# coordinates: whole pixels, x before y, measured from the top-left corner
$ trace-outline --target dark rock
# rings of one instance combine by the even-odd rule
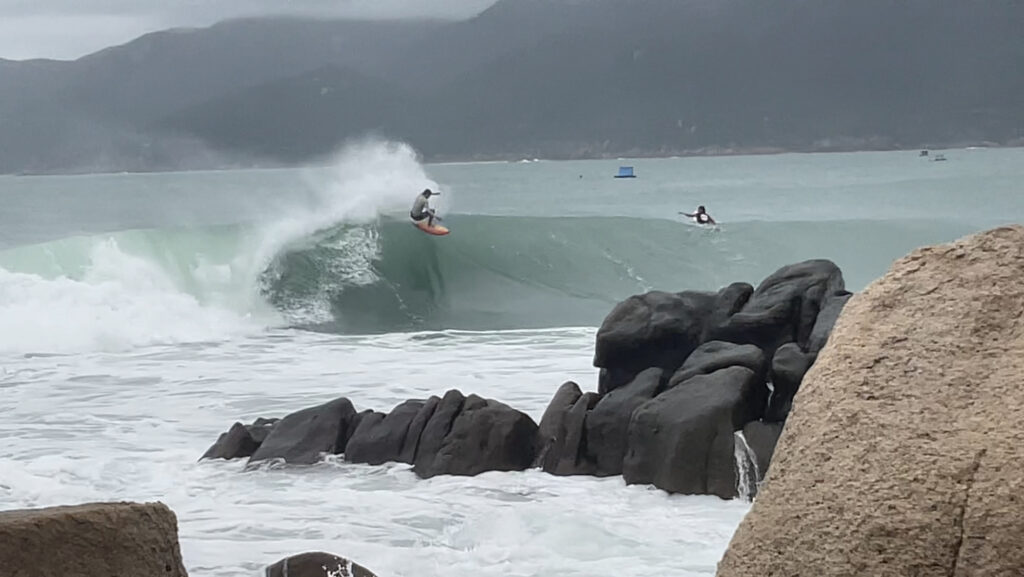
[[[771,367],[771,378],[773,390],[765,418],[769,422],[784,421],[790,410],[795,395],[804,376],[817,357],[812,353],[804,353],[796,343],[788,343],[777,350],[772,360]]]
[[[360,456],[361,442],[369,436],[370,431],[374,430],[385,418],[387,414],[369,410],[355,414],[350,421],[348,430],[350,431],[347,442],[343,451],[344,455],[345,461],[356,463],[365,463],[368,462],[357,458],[367,456],[366,451]],[[353,452],[358,456],[355,460],[352,456]],[[386,460],[374,464],[382,464]]]
[[[758,481],[763,480],[767,473],[774,450],[783,428],[783,423],[769,423],[761,421],[753,421],[744,426],[743,434],[747,444],[755,456],[758,474]]]
[[[222,433],[215,443],[204,453],[201,459],[231,459],[249,457],[261,446],[253,438],[247,427],[240,422],[236,422],[226,433]]]
[[[628,435],[628,426],[634,410],[654,397],[660,387],[664,371],[659,368],[653,367],[639,373],[632,382],[603,396],[586,416],[586,452],[589,461],[595,462],[596,467],[595,474],[599,476],[619,475],[622,471],[622,461],[626,451]]]
[[[669,492],[692,494],[716,494],[729,499],[736,495],[732,437],[756,412],[751,403],[757,387],[762,386],[753,371],[742,367],[731,367],[706,375],[698,375],[636,408],[629,426],[628,448],[623,463],[623,476],[628,484],[650,483]]]
[[[399,461],[410,425],[426,403],[421,400],[409,400],[398,405],[387,415],[380,413],[364,418],[359,427],[350,438],[345,450],[345,461],[375,465]]]
[[[383,414],[369,409],[353,414],[348,423],[344,437],[350,440],[365,419],[370,418],[375,414],[383,416]],[[347,446],[347,440],[345,446],[339,447],[338,453],[344,453]]]
[[[419,445],[415,453],[414,472],[421,477],[425,476],[434,470],[434,461],[443,445],[445,437],[450,433],[453,424],[466,399],[459,390],[449,390],[443,397],[424,428],[419,440]]]
[[[308,552],[283,559],[265,568],[265,577],[377,577],[374,573],[367,569],[342,557],[323,552]]]
[[[273,429],[280,420],[281,419],[273,418],[268,419],[260,417],[256,419],[253,424],[245,426],[252,438],[258,445],[262,444]]]
[[[853,294],[844,291],[826,299],[816,319],[808,341],[808,352],[817,353],[826,345],[833,327],[846,303]]]
[[[594,365],[603,369],[598,390],[603,394],[629,382],[640,372],[650,367],[659,367],[671,372],[680,366],[686,358],[700,343],[706,319],[710,316],[718,296],[714,293],[683,292],[677,294],[659,291],[655,291],[640,295],[635,295],[618,304],[604,320],[597,334]]]
[[[438,396],[430,396],[410,423],[398,460],[403,463],[412,464],[414,463],[422,434],[427,424],[432,417],[441,400]]]
[[[727,323],[730,318],[742,310],[754,292],[754,287],[747,283],[737,282],[729,285],[720,291],[717,295],[711,311],[707,318],[701,342],[709,341],[708,335],[711,328]]]
[[[352,403],[346,398],[340,398],[328,403],[289,414],[276,424],[268,437],[250,459],[250,463],[278,457],[291,464],[311,464],[317,462],[323,453],[332,454],[343,452],[348,440],[350,422],[355,413]]]
[[[228,432],[222,434],[200,459],[231,459],[249,457],[255,453],[265,440],[273,428],[280,419],[269,419],[260,417],[252,424],[247,426],[237,421]]]
[[[826,296],[845,291],[841,270],[829,260],[810,260],[781,268],[763,281],[754,292],[740,311],[729,317],[727,321],[709,327],[706,338],[710,340],[721,340],[742,344],[755,344],[771,355],[778,346],[788,342],[795,342],[806,347],[818,313]]]
[[[720,369],[732,366],[740,366],[750,369],[757,375],[759,379],[763,379],[767,371],[767,358],[763,351],[755,345],[741,345],[720,341],[710,341],[701,345],[688,357],[684,363],[672,376],[667,385],[669,389],[697,375],[712,373]]]
[[[556,392],[544,413],[539,426],[537,438],[537,448],[534,466],[541,466],[547,454],[555,444],[559,435],[564,429],[564,424],[569,412],[583,393],[575,382],[569,381],[562,384]]]
[[[707,477],[705,494],[715,495],[725,499],[730,499],[739,496],[735,449],[736,437],[735,432],[729,427],[722,425],[716,430],[707,452]]]
[[[490,471],[521,471],[531,466],[535,455],[538,426],[529,416],[500,402],[471,395],[466,398],[430,468],[418,467],[414,471],[420,476],[426,478],[442,474],[471,476]]]
[[[542,465],[545,472],[557,475],[581,475],[592,474],[595,470],[595,464],[587,459],[586,452],[586,431],[585,427],[587,415],[602,397],[598,393],[588,392],[580,396],[566,416],[563,423],[563,427],[556,436],[555,441],[545,456]]]

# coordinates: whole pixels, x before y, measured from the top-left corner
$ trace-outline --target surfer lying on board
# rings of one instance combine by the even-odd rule
[[[693,218],[697,224],[717,224],[714,220],[706,211],[705,206],[700,205],[695,213],[691,214],[682,212],[678,213],[690,218]]]
[[[428,221],[428,226],[433,227],[434,219],[442,220],[436,216],[435,210],[429,207],[429,200],[430,196],[440,194],[440,192],[433,192],[428,188],[418,195],[416,198],[410,214],[413,222],[419,222],[426,218]]]

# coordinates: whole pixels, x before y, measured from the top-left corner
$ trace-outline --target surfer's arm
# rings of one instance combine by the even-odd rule
[[[688,217],[692,218],[697,216],[696,213],[692,214],[687,213],[683,212],[680,211],[679,214]]]
[[[717,224],[715,220],[709,215],[708,216],[708,223],[711,224]]]

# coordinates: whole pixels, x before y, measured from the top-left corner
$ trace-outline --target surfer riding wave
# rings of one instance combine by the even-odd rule
[[[417,195],[410,213],[411,218],[414,222],[418,223],[427,218],[427,227],[433,227],[435,219],[442,220],[436,216],[436,211],[429,206],[429,198],[433,195],[437,195],[441,192],[433,192],[428,188],[418,195]]]

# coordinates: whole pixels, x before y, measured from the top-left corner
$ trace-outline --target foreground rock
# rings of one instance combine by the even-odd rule
[[[896,262],[885,276],[849,300],[832,333],[799,390],[759,497],[738,529],[717,570],[720,577],[779,575],[845,576],[849,575],[986,576],[1024,575],[1024,503],[1019,494],[1024,484],[1024,385],[1024,227],[999,228],[952,244],[921,249]]]
[[[10,577],[187,577],[179,549],[176,517],[170,509],[159,503],[95,503],[75,506],[0,512],[0,575]]]
[[[326,552],[307,552],[280,560],[265,569],[265,577],[377,577],[373,572],[347,559]]]

